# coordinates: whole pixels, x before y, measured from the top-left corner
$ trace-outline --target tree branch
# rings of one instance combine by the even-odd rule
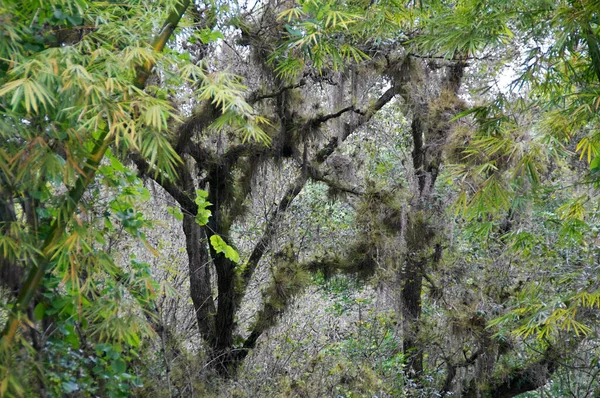
[[[313,129],[319,127],[324,123],[332,119],[337,118],[350,111],[355,111],[355,105],[351,105],[341,109],[338,111],[331,114],[317,116],[316,118],[312,119],[305,123],[305,126],[309,126]]]
[[[179,204],[186,212],[194,216],[197,214],[198,208],[195,202],[190,198],[186,192],[166,178],[158,178],[155,173],[151,173],[150,166],[139,154],[131,154],[130,156],[136,165],[140,174],[151,178],[168,192]]]
[[[190,4],[190,0],[183,0],[176,5],[175,9],[171,11],[158,34],[155,35],[151,44],[154,51],[161,52],[177,26]],[[152,61],[146,61],[143,66],[137,69],[135,83],[138,88],[143,88],[155,65]]]
[[[199,143],[188,142],[182,151],[177,153],[181,156],[186,153],[192,157],[196,162],[199,167],[201,167],[208,164],[217,163],[218,161],[213,153],[199,144]]]
[[[393,85],[380,96],[376,102],[364,110],[352,109],[352,110],[362,116],[359,120],[351,124],[346,124],[341,140],[336,137],[332,137],[328,143],[323,148],[317,152],[315,159],[318,163],[324,162],[338,147],[345,140],[357,129],[368,122],[378,110],[388,103],[398,94],[402,93],[403,89],[399,86]],[[347,107],[342,110],[348,111],[350,107]]]
[[[543,386],[547,383],[549,378],[556,370],[559,364],[559,359],[557,353],[553,347],[549,347],[538,361],[533,362],[522,368],[516,368],[508,377],[489,381],[488,388],[484,391],[479,391],[473,380],[468,390],[464,392],[464,397],[471,398],[479,397],[482,393],[494,398],[511,398],[527,392],[535,390]],[[464,364],[469,365],[469,359]],[[478,352],[473,355],[474,357]]]
[[[529,391],[535,390],[545,385],[548,380],[548,376],[555,372],[557,366],[557,362],[551,350],[547,350],[543,358],[522,369],[516,371],[506,379],[499,383],[493,384],[490,390],[490,396],[497,398],[511,398]]]
[[[258,91],[251,93],[247,100],[248,103],[252,105],[253,104],[264,99],[272,98],[276,97],[289,90],[298,88],[303,87],[306,83],[306,79],[301,79],[299,83],[282,87],[278,91],[270,93],[261,94],[260,95]]]
[[[246,264],[241,276],[243,289],[238,294],[237,301],[240,302],[251,279],[259,263],[267,249],[277,229],[280,215],[284,213],[291,203],[302,190],[306,182],[306,176],[300,176],[290,185],[281,199],[277,207],[270,216],[262,236],[256,244]]]
[[[178,133],[177,142],[175,146],[175,151],[180,155],[183,153],[195,131],[202,131],[215,121],[220,115],[220,113],[210,101],[204,101],[199,108],[195,111],[193,115],[186,120],[178,129]]]
[[[316,167],[307,164],[306,169],[308,174],[312,180],[322,182],[331,188],[335,190],[343,192],[352,194],[358,196],[364,195],[364,192],[352,187],[347,186],[340,183],[340,182],[329,179]]]

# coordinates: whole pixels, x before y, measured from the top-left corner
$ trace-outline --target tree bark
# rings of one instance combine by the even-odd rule
[[[221,254],[215,254],[215,264],[217,272],[219,296],[218,297],[218,308],[216,320],[216,324],[215,349],[219,351],[230,349],[233,345],[234,318],[236,306],[235,303],[235,264],[226,258]]]
[[[511,398],[527,392],[536,390],[542,387],[547,383],[549,378],[558,367],[558,361],[555,353],[553,349],[549,348],[544,354],[542,358],[534,362],[523,368],[516,368],[509,376],[502,379],[493,381],[483,388],[478,387],[474,379],[469,388],[464,394],[464,398],[476,398],[482,396],[489,396],[493,398]]]
[[[210,342],[214,336],[214,322],[215,308],[210,280],[210,261],[206,246],[206,237],[204,232],[200,226],[196,223],[194,216],[185,213],[183,221],[183,227],[186,243],[186,248],[189,264],[190,292],[196,315],[199,330],[203,339]]]
[[[421,296],[423,283],[424,262],[425,252],[432,237],[428,236],[428,226],[422,219],[423,215],[420,209],[423,208],[428,175],[424,169],[425,155],[423,148],[424,124],[420,114],[415,110],[411,127],[413,142],[413,149],[412,154],[413,166],[417,180],[417,192],[414,192],[416,204],[415,208],[409,216],[408,226],[405,239],[407,243],[407,258],[400,274],[401,285],[400,304],[403,326],[403,351],[407,358],[407,369],[409,377],[418,379],[423,373],[423,350],[418,338],[420,327],[420,318],[422,310]]]
[[[419,331],[419,320],[422,312],[421,295],[423,281],[422,272],[422,265],[420,261],[416,261],[409,258],[406,263],[406,267],[401,273],[401,309],[403,317],[403,350],[407,358],[407,369],[410,378],[419,377],[423,371],[423,351],[418,337]]]
[[[207,247],[206,235],[203,229],[195,220],[195,213],[184,212],[183,227],[185,238],[189,266],[190,292],[196,315],[199,330],[203,340],[211,342],[214,338],[214,317],[216,312],[212,293],[212,289],[210,275],[210,259]],[[181,178],[185,190],[191,198],[195,196],[195,185],[186,163],[180,169]]]
[[[411,93],[405,91],[403,95],[406,102],[412,105],[413,117],[411,128],[413,144],[412,156],[413,168],[417,182],[411,205],[412,210],[408,217],[408,226],[406,234],[407,256],[400,273],[400,309],[403,320],[403,349],[408,361],[407,368],[410,377],[419,378],[423,371],[423,348],[419,340],[419,328],[422,305],[421,299],[424,275],[428,264],[427,251],[436,236],[428,220],[435,216],[428,209],[429,193],[435,184],[442,159],[443,143],[449,131],[449,115],[439,112],[433,115],[429,107],[436,99],[425,100],[411,98]],[[456,98],[462,79],[465,63],[458,62],[447,67],[447,75],[442,84],[441,90],[452,93]]]
[[[6,288],[15,296],[17,295],[23,274],[23,270],[13,259],[5,258],[0,252],[0,284]],[[16,221],[16,218],[12,194],[3,188],[0,188],[0,233],[7,236],[10,236],[10,224]],[[0,182],[2,182],[2,187],[6,187],[8,186],[5,182],[2,175],[0,175]]]

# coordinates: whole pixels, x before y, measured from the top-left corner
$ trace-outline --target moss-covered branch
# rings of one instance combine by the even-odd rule
[[[530,391],[533,391],[544,386],[548,381],[550,376],[555,372],[559,364],[559,358],[553,347],[549,347],[543,353],[541,358],[522,367],[513,369],[508,376],[492,380],[483,390],[478,387],[475,381],[471,382],[470,388],[463,394],[467,398],[473,398],[485,395],[496,398],[511,398]]]
[[[276,324],[277,318],[283,314],[288,307],[294,297],[302,293],[312,282],[311,274],[321,273],[325,278],[329,278],[337,274],[357,276],[362,279],[370,277],[375,271],[374,253],[368,248],[366,243],[359,242],[350,248],[345,257],[335,255],[328,257],[318,257],[308,261],[300,263],[291,245],[287,245],[284,249],[275,254],[275,267],[271,281],[268,286],[263,292],[263,306],[257,313],[251,332],[243,345],[243,349],[238,351],[237,360],[242,359],[248,354],[249,350],[253,349],[262,333]]]
[[[285,86],[282,87],[278,90],[274,92],[268,93],[258,92],[254,92],[248,97],[247,102],[253,104],[262,100],[267,99],[278,97],[286,91],[302,87],[306,84],[306,79],[301,79],[298,83]]]

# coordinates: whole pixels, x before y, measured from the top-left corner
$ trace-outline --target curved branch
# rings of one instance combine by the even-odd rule
[[[138,154],[131,154],[130,156],[136,165],[140,174],[144,176],[149,177],[157,183],[171,195],[187,213],[195,216],[197,214],[198,208],[195,202],[191,199],[187,193],[168,179],[164,178],[160,178],[154,173],[150,172],[150,165]]]
[[[327,178],[318,168],[313,166],[307,165],[306,168],[308,174],[312,180],[321,182],[325,184],[334,190],[351,194],[358,196],[364,195],[364,192],[354,187],[347,186],[337,181]]]
[[[489,391],[491,397],[498,398],[511,398],[527,392],[532,391],[544,386],[548,381],[549,376],[553,374],[558,367],[558,359],[555,354],[554,349],[550,348],[544,352],[543,358],[530,364],[526,367],[515,371],[506,379],[493,383]]]
[[[301,79],[299,83],[287,86],[283,86],[276,92],[260,94],[256,92],[251,93],[247,100],[248,104],[254,104],[264,99],[274,98],[282,94],[286,91],[302,87],[306,84],[306,79]]]
[[[277,207],[270,216],[262,236],[256,244],[245,266],[241,276],[243,289],[238,294],[237,301],[240,302],[251,279],[259,263],[271,242],[277,230],[280,216],[285,213],[292,202],[302,190],[307,180],[305,176],[301,176],[291,185],[290,185],[281,199]]]
[[[193,135],[197,131],[202,131],[215,121],[220,115],[220,113],[210,101],[204,101],[198,109],[183,123],[179,127],[177,131],[178,138],[174,150],[180,155],[182,155],[190,141]]]

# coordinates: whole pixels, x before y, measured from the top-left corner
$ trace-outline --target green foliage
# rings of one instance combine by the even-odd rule
[[[447,154],[456,164],[442,170],[447,184],[426,199],[409,194],[417,172],[404,165],[412,145],[407,120],[387,110],[366,129],[384,128],[392,138],[362,145],[367,159],[365,191],[358,201],[333,202],[324,184],[308,184],[288,210],[298,220],[287,238],[300,243],[301,255],[288,246],[275,256],[272,279],[263,292],[263,304],[254,326],[259,331],[267,330],[311,281],[311,272],[332,305],[325,311],[334,318],[360,314],[344,337],[326,344],[315,361],[301,369],[305,377],[281,375],[275,383],[288,395],[301,394],[353,396],[413,394],[413,386],[404,371],[407,355],[396,333],[395,315],[373,312],[371,301],[356,297],[351,278],[332,276],[337,273],[355,273],[366,279],[382,269],[390,274],[402,267],[405,247],[423,269],[430,297],[424,298],[423,325],[449,315],[437,302],[462,313],[456,329],[475,341],[493,330],[498,339],[510,336],[546,349],[565,337],[581,342],[596,332],[589,313],[596,314],[600,306],[597,274],[598,172],[600,168],[599,102],[600,60],[598,1],[496,0],[422,1],[418,2],[303,0],[294,5],[281,5],[274,27],[281,39],[258,46],[282,81],[346,71],[350,65],[376,70],[384,63],[388,74],[400,57],[428,58],[432,70],[448,61],[475,64],[504,52],[521,64],[510,94],[492,90],[479,94],[477,105],[460,114]],[[2,295],[2,320],[10,314],[0,352],[0,396],[35,395],[43,384],[50,396],[132,396],[143,382],[133,372],[145,339],[153,337],[158,299],[168,288],[155,282],[150,265],[118,253],[124,235],[144,244],[151,254],[159,254],[146,238],[146,229],[155,227],[138,208],[151,194],[123,159],[132,154],[145,160],[157,181],[175,178],[182,161],[173,148],[172,127],[179,125],[190,109],[175,106],[189,100],[211,104],[219,115],[207,131],[230,132],[222,141],[270,143],[270,121],[245,100],[249,90],[237,74],[213,70],[219,61],[190,62],[191,56],[176,49],[160,52],[189,2],[131,0],[123,1],[0,1],[0,262],[17,270],[23,283],[17,301],[9,294]],[[455,194],[456,253],[467,266],[481,265],[482,275],[460,269],[442,270],[443,283],[463,278],[460,292],[442,292],[428,272],[430,252],[411,252],[434,238],[430,222],[441,195]],[[182,22],[187,31],[176,42],[224,49],[226,30],[213,27],[219,10],[229,17],[238,6],[237,23],[248,10],[239,5],[208,2],[204,11],[194,2],[193,17]],[[447,130],[449,116],[463,108],[463,102],[440,88],[439,101],[429,101],[426,122],[430,131]],[[240,257],[224,231],[209,232],[213,252],[239,264]],[[475,344],[451,341],[465,357],[430,358],[431,369],[442,363],[471,368],[468,356]],[[490,256],[515,256],[504,269],[510,282],[489,283]],[[206,227],[212,214],[206,190],[196,190],[197,224]],[[494,303],[474,317],[469,303],[476,295]],[[424,157],[448,137],[425,137]],[[308,342],[287,337],[289,346],[301,351]],[[167,210],[178,222],[185,218],[179,206]],[[330,376],[329,384],[316,381],[315,368]],[[406,89],[404,80],[391,83],[398,93]],[[364,120],[356,108],[345,120]],[[377,84],[388,86],[391,77],[381,75]],[[472,319],[486,323],[489,329],[468,324]],[[376,66],[369,64],[371,57],[386,59]],[[328,255],[343,246],[345,256]],[[581,169],[580,160],[588,162],[590,172]],[[425,381],[414,388],[425,395]]]
[[[223,253],[224,256],[230,260],[235,263],[239,263],[239,255],[235,249],[230,246],[218,235],[212,235],[210,238],[211,245],[217,254]]]
[[[336,71],[344,69],[349,63],[360,63],[370,58],[360,47],[366,39],[376,45],[390,38],[397,38],[403,28],[411,24],[412,13],[399,2],[387,1],[367,4],[361,1],[346,2],[302,0],[296,7],[287,9],[281,12],[278,19],[284,23],[285,39],[272,54],[269,60],[280,77],[292,80],[301,74],[306,65],[312,67],[321,73],[329,69]]]
[[[521,338],[536,336],[539,342],[553,341],[563,330],[580,337],[593,331],[581,313],[595,307],[595,283],[591,281],[587,286],[576,282],[584,264],[591,264],[595,261],[587,246],[594,238],[591,226],[597,216],[589,192],[579,189],[578,184],[594,183],[597,164],[598,145],[596,132],[598,124],[597,107],[599,73],[598,42],[597,1],[568,2],[526,1],[484,3],[477,1],[459,2],[455,9],[446,11],[444,20],[431,19],[431,34],[422,35],[415,43],[419,48],[440,53],[447,58],[477,56],[488,46],[494,48],[513,47],[522,54],[516,77],[510,85],[511,95],[505,94],[500,89],[487,96],[487,102],[473,107],[458,117],[471,117],[477,128],[462,152],[460,164],[452,167],[453,178],[463,186],[454,205],[455,215],[464,216],[474,239],[500,238],[509,240],[526,264],[536,264],[534,256],[542,256],[548,262],[543,266],[556,277],[538,279],[515,297],[510,311],[492,322],[493,326],[510,325]],[[532,211],[536,219],[548,228],[545,232],[529,225],[502,237],[508,227]],[[582,265],[571,272],[558,265],[567,257]],[[589,164],[591,175],[580,170],[577,161],[585,159]],[[573,152],[579,153],[578,160],[572,156]]]
[[[146,240],[144,230],[152,225],[136,207],[151,196],[134,172],[123,165],[118,158],[132,152],[141,155],[162,178],[173,178],[180,159],[170,145],[169,124],[180,119],[169,98],[176,90],[164,90],[146,82],[142,70],[154,67],[159,74],[180,67],[183,61],[173,54],[160,55],[161,46],[154,38],[156,28],[173,15],[177,3],[170,1],[153,2],[100,3],[81,0],[73,2],[1,1],[0,9],[0,156],[2,264],[13,267],[20,276],[19,294],[15,305],[12,295],[2,296],[3,308],[13,307],[2,338],[2,370],[0,383],[2,396],[22,396],[25,390],[37,385],[48,385],[50,395],[91,394],[129,397],[139,381],[126,372],[133,357],[128,352],[155,333],[149,324],[157,287],[146,264],[134,261],[118,262],[112,252],[122,232],[141,242],[152,252],[157,253]],[[110,361],[93,349],[103,344],[112,350]],[[10,370],[8,365],[17,355],[23,364]],[[30,320],[25,313],[32,299],[33,316]],[[41,340],[41,322],[50,334]],[[80,367],[87,369],[77,376]]]
[[[251,105],[247,103],[244,97],[247,89],[240,81],[240,77],[227,72],[207,73],[204,66],[198,66],[188,63],[181,70],[181,74],[192,83],[200,81],[200,86],[197,91],[198,99],[211,101],[221,111],[221,115],[212,123],[211,127],[216,130],[221,130],[227,127],[241,134],[243,142],[250,140],[255,140],[266,145],[270,144],[271,139],[263,129],[263,126],[270,126],[269,120],[261,115],[257,115]]]
[[[172,215],[173,215],[174,218],[179,221],[182,221],[184,217],[182,211],[181,213],[181,209],[177,207],[167,207],[167,212]]]
[[[205,44],[216,41],[220,39],[224,39],[223,35],[220,31],[216,30],[211,31],[210,29],[206,28],[202,29],[199,33],[199,37],[201,41]]]
[[[50,396],[61,397],[70,394],[76,394],[83,397],[90,397],[98,395],[117,397],[128,397],[133,393],[134,389],[142,386],[141,380],[130,373],[132,369],[128,369],[126,363],[137,357],[136,351],[129,348],[123,349],[120,345],[98,344],[90,350],[73,349],[66,341],[49,341],[46,348],[51,359],[47,363],[46,384]]]
[[[198,211],[195,218],[196,222],[201,226],[207,225],[210,215],[211,217],[211,211],[206,208],[213,205],[205,199],[208,197],[208,192],[204,190],[196,190],[196,195],[195,202],[198,207]]]
[[[572,332],[577,336],[587,335],[593,330],[576,318],[577,312],[584,308],[592,308],[597,307],[598,293],[591,293],[584,292],[565,299],[556,296],[550,303],[543,299],[541,293],[535,286],[531,286],[518,295],[515,301],[513,309],[505,315],[495,319],[489,323],[489,327],[515,322],[521,325],[512,332],[518,336],[525,338],[535,336],[540,344],[547,344],[559,336],[558,332],[562,330]]]
[[[521,2],[486,1],[474,0],[457,1],[454,7],[443,1],[430,1],[430,7],[420,8],[420,21],[424,30],[423,34],[413,39],[412,43],[420,50],[441,55],[447,58],[453,58],[457,55],[464,57],[476,54],[483,49],[494,46],[498,47],[508,44],[515,35],[511,29],[511,18],[516,16],[521,7],[534,7],[531,5],[517,4]]]

